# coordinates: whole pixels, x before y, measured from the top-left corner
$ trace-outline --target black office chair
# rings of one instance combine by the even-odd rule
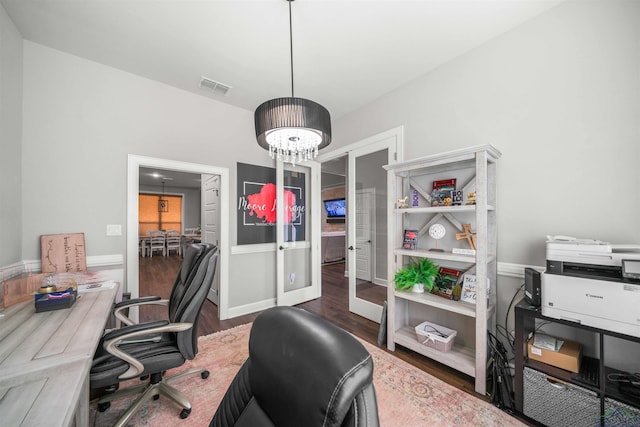
[[[188,247],[170,298],[167,302],[169,313],[169,320],[157,321],[130,325],[108,332],[103,338],[102,348],[96,353],[90,373],[91,388],[101,388],[115,385],[122,381],[137,377],[149,377],[149,381],[105,395],[98,400],[98,411],[104,411],[109,407],[111,401],[137,393],[142,393],[115,425],[123,426],[146,401],[152,398],[157,399],[161,395],[167,396],[182,407],[181,418],[185,418],[191,413],[191,404],[186,396],[168,384],[174,379],[197,373],[205,380],[209,375],[209,371],[193,368],[170,377],[163,377],[164,371],[183,365],[185,361],[193,359],[197,353],[197,321],[215,274],[217,262],[217,247],[209,244],[194,245]]]
[[[300,309],[291,307],[277,307],[265,311],[256,318],[251,330],[249,344],[249,356],[229,387],[211,422],[209,427],[342,427],[358,426],[378,427],[379,423],[376,396],[372,382],[373,376],[373,362],[371,356],[360,342],[348,333],[315,315]]]

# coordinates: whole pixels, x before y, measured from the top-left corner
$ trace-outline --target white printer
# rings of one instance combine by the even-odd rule
[[[541,282],[542,314],[553,318],[577,322],[585,325],[629,335],[640,337],[640,245],[613,245],[605,242],[560,236],[549,236],[546,245],[547,267]]]

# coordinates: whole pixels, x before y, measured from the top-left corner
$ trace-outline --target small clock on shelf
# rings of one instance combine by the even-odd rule
[[[436,223],[429,226],[429,233],[430,237],[434,239],[436,244],[435,248],[431,248],[430,251],[444,252],[444,250],[438,248],[438,240],[442,239],[446,235],[446,229],[442,224]]]

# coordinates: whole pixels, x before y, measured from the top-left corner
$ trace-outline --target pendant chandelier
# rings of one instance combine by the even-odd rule
[[[258,107],[255,112],[255,128],[258,144],[269,151],[271,158],[280,161],[290,162],[294,167],[296,162],[301,162],[316,157],[319,149],[326,147],[331,141],[331,128],[330,115],[327,109],[315,102],[307,99],[294,97],[293,54],[291,3],[295,0],[287,0],[289,4],[290,57],[291,67],[291,97],[276,98],[265,102]]]

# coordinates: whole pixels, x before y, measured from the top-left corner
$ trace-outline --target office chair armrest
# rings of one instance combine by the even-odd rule
[[[122,312],[126,309],[134,306],[149,305],[168,305],[169,300],[164,300],[157,296],[146,296],[148,297],[137,298],[124,301],[115,304],[113,312],[116,318],[122,322],[126,325],[133,325],[137,323]]]
[[[125,300],[114,304],[114,309],[117,309],[121,307],[124,307],[132,305],[136,305],[143,302],[154,301],[160,300],[162,298],[158,296],[147,296],[143,297]]]
[[[119,358],[129,364],[129,369],[118,377],[121,380],[129,379],[140,375],[144,370],[144,365],[134,357],[118,347],[124,341],[146,336],[168,332],[181,332],[189,329],[194,325],[191,323],[170,323],[166,321],[151,322],[129,326],[108,333],[104,338],[103,346],[106,351],[114,356]]]
[[[161,320],[159,321],[147,322],[145,323],[132,325],[123,327],[119,329],[114,329],[109,332],[105,334],[103,338],[105,342],[113,340],[120,337],[125,336],[131,333],[142,331],[148,331],[148,330],[167,325],[169,324],[169,320]]]

